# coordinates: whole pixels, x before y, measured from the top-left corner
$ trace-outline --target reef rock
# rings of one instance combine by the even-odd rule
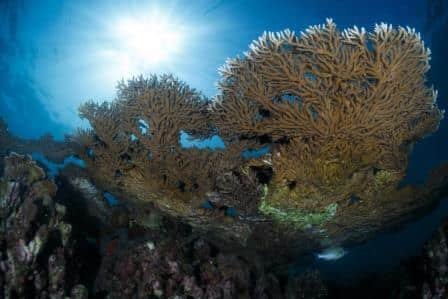
[[[73,298],[87,298],[87,289],[81,285],[77,285],[74,273],[69,273],[68,267],[73,253],[71,236],[72,226],[63,220],[67,209],[53,200],[57,189],[54,183],[46,179],[45,173],[30,157],[13,153],[5,158],[5,165],[4,174],[0,181],[0,298],[68,298],[71,294]]]
[[[190,241],[186,238],[170,236],[159,237],[154,233],[154,238],[136,246],[129,242],[126,247],[116,251],[117,245],[113,245],[115,249],[104,256],[96,282],[96,294],[110,298],[211,298],[217,299],[246,298],[311,298],[320,299],[327,298],[328,290],[317,272],[309,271],[300,276],[290,279],[264,271],[261,266],[262,262],[254,263],[248,261],[234,253],[226,253],[215,247],[203,239],[197,239]]]

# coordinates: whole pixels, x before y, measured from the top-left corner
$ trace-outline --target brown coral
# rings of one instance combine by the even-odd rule
[[[155,203],[158,207],[175,215],[195,215],[194,210],[199,208],[206,198],[206,193],[216,190],[216,179],[221,173],[237,171],[242,161],[241,152],[247,143],[239,143],[229,144],[225,150],[214,150],[182,147],[179,140],[180,133],[184,132],[199,138],[211,136],[213,132],[208,111],[208,103],[200,94],[172,76],[164,75],[159,77],[153,76],[148,79],[139,78],[118,84],[118,98],[112,103],[95,104],[91,102],[83,105],[80,109],[80,116],[89,120],[92,129],[80,131],[73,141],[78,153],[86,162],[91,174],[102,187],[112,191],[123,192],[137,198],[141,201]]]
[[[89,120],[92,129],[80,131],[72,140],[77,152],[87,163],[87,170],[97,184],[102,188],[144,205],[150,202],[171,216],[179,216],[200,232],[212,231],[230,242],[236,239],[248,246],[259,246],[260,242],[281,244],[286,238],[290,247],[311,247],[352,239],[394,223],[426,203],[424,197],[432,198],[427,191],[410,187],[397,190],[397,183],[404,177],[409,152],[413,143],[436,130],[444,113],[435,106],[436,92],[426,84],[425,76],[429,66],[429,51],[413,29],[380,24],[370,33],[356,27],[340,32],[329,19],[325,25],[311,27],[299,37],[287,30],[280,33],[266,33],[252,45],[246,57],[230,60],[222,70],[221,93],[215,102],[209,103],[198,93],[170,75],[134,79],[119,85],[117,99],[111,103],[98,104],[88,103],[80,108],[81,116]],[[183,132],[201,138],[219,134],[224,140],[226,148],[215,150],[182,147],[178,136]],[[268,146],[271,152],[258,159],[245,159],[242,151]],[[201,208],[206,199],[214,209],[210,210]],[[237,217],[230,215],[228,207],[237,208]],[[275,225],[276,219],[288,225]]]
[[[310,209],[326,207],[329,203],[346,198],[352,194],[361,193],[364,197],[369,197],[383,177],[381,188],[392,187],[405,175],[408,152],[414,142],[436,130],[443,114],[435,105],[437,92],[426,85],[425,75],[429,67],[429,52],[418,34],[412,29],[382,24],[376,26],[374,31],[369,33],[356,27],[340,32],[330,18],[325,25],[312,26],[299,36],[288,30],[278,33],[266,33],[252,44],[245,57],[228,61],[221,71],[223,78],[220,85],[222,92],[214,106],[215,120],[223,136],[229,139],[248,138],[262,138],[276,144],[270,160],[274,174],[274,183],[270,190],[271,197],[280,207],[299,207]]]

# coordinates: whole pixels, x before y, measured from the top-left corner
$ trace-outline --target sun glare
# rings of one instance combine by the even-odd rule
[[[143,18],[133,18],[121,19],[116,25],[116,32],[118,39],[121,44],[120,49],[129,63],[147,67],[169,61],[182,47],[182,37],[181,28],[170,21],[169,19],[157,14],[153,14]]]

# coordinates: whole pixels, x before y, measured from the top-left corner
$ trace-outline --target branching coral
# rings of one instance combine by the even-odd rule
[[[388,181],[381,188],[393,188],[405,173],[408,152],[414,142],[436,130],[443,114],[435,105],[437,92],[426,85],[425,75],[429,67],[430,50],[425,47],[420,35],[412,29],[380,24],[370,33],[356,27],[340,32],[331,19],[324,25],[312,26],[299,36],[288,30],[278,33],[266,33],[253,43],[245,57],[229,60],[221,70],[223,77],[220,83],[221,93],[213,107],[215,121],[222,135],[228,139],[254,138],[268,140],[276,145],[269,160],[264,161],[272,167],[274,173],[271,199],[278,201],[276,206],[323,210],[328,204],[356,194],[370,197],[363,191],[377,188],[378,176],[387,173]],[[291,192],[281,192],[287,186]],[[283,196],[276,196],[279,191]]]
[[[200,231],[213,231],[229,240],[237,239],[248,246],[271,237],[273,243],[285,236],[291,246],[304,246],[297,233],[319,243],[346,240],[390,223],[423,205],[422,201],[429,193],[411,188],[397,189],[398,183],[405,175],[409,151],[414,143],[437,129],[444,112],[436,107],[437,92],[427,85],[425,76],[429,68],[430,52],[413,29],[380,24],[370,33],[356,27],[340,31],[330,19],[326,24],[311,27],[299,36],[288,30],[278,33],[266,33],[252,44],[245,57],[231,60],[221,69],[220,94],[214,102],[209,102],[197,92],[170,75],[137,78],[119,84],[117,98],[114,102],[99,104],[90,102],[80,107],[80,115],[91,123],[91,129],[79,131],[72,140],[75,150],[87,162],[87,170],[97,185],[111,192],[116,192],[143,205],[150,202],[171,216],[179,216]],[[182,132],[198,138],[220,135],[227,148],[214,150],[182,147],[179,138]],[[270,150],[260,157],[245,157],[244,152],[259,148]],[[263,238],[254,235],[262,231]],[[205,203],[213,209],[202,208]]]
[[[138,198],[142,201],[151,201],[164,210],[168,210],[175,215],[192,215],[194,210],[200,207],[206,198],[206,193],[214,191],[217,187],[216,180],[221,173],[237,171],[242,163],[241,152],[248,143],[238,143],[228,144],[225,150],[214,150],[182,147],[179,140],[179,135],[182,131],[199,138],[210,136],[213,132],[208,111],[208,103],[200,94],[172,76],[164,75],[159,77],[155,76],[145,79],[141,77],[119,85],[117,99],[111,103],[96,104],[92,102],[84,104],[80,109],[80,116],[89,120],[92,130],[80,130],[73,142],[78,153],[87,163],[92,175],[104,188],[120,191]]]

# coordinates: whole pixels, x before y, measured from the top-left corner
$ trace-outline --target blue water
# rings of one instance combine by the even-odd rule
[[[183,148],[190,148],[207,149],[205,148],[212,149],[224,149],[225,145],[223,141],[220,136],[216,135],[214,135],[208,138],[200,139],[194,138],[190,135],[187,133],[181,130],[180,134],[180,138],[179,142]]]
[[[85,162],[71,155],[71,156],[66,157],[62,163],[56,163],[50,160],[41,153],[37,152],[33,152],[31,156],[36,161],[43,165],[46,170],[48,177],[53,178],[58,175],[60,170],[61,170],[65,167],[71,164],[79,167],[84,168],[85,166]]]
[[[372,239],[362,244],[351,247],[346,247],[347,254],[340,259],[332,261],[320,260],[310,255],[298,258],[296,265],[291,267],[291,271],[297,274],[311,266],[319,269],[321,273],[326,279],[342,284],[350,284],[357,280],[367,276],[370,273],[382,273],[393,270],[396,267],[403,261],[413,256],[418,256],[423,253],[422,248],[424,244],[437,230],[443,219],[448,216],[448,199],[443,200],[426,215],[418,220],[414,220],[390,231],[378,235]]]
[[[118,198],[109,192],[104,192],[103,195],[108,205],[112,207],[115,206],[119,205],[120,201],[119,202]]]

